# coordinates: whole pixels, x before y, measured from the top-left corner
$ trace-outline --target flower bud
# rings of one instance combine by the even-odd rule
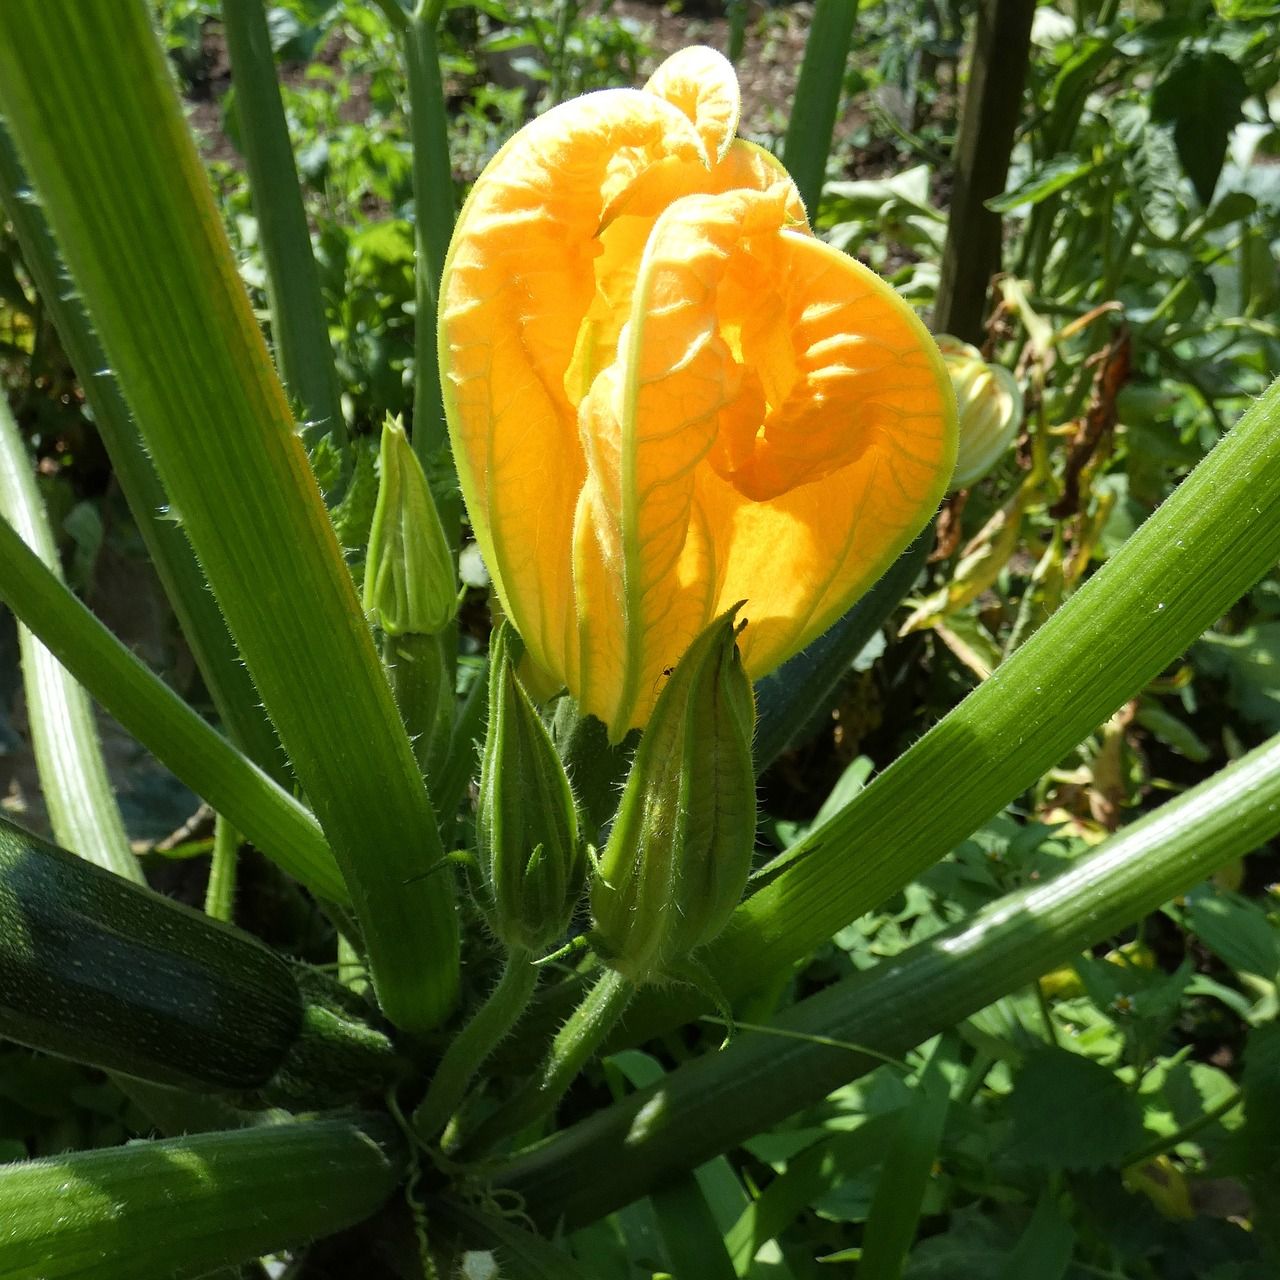
[[[490,896],[491,923],[505,945],[535,951],[544,949],[565,933],[585,880],[585,857],[579,836],[575,802],[565,771],[545,726],[516,675],[510,652],[513,632],[505,622],[494,632],[490,653],[488,727],[482,756],[476,844]]]
[[[1023,396],[1013,373],[1002,366],[986,362],[975,347],[945,334],[936,339],[951,377],[958,404],[959,422],[959,444],[956,464],[951,483],[952,490],[967,488],[989,472],[1016,437],[1023,418]]]
[[[370,535],[365,572],[363,604],[367,614],[388,636],[437,634],[446,628],[457,612],[458,583],[448,545],[426,477],[399,421],[388,418],[383,431],[380,454],[380,482]]]
[[[593,882],[594,943],[605,961],[635,984],[668,976],[690,952],[718,935],[740,899],[750,869],[756,825],[756,802],[752,750],[755,699],[737,645],[736,605],[703,631],[667,678],[639,744],[614,825]]]

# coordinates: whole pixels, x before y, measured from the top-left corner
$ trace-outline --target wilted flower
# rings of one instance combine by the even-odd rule
[[[812,236],[796,188],[776,159],[735,136],[740,98],[731,66],[712,50],[692,47],[668,58],[642,90],[607,90],[563,104],[521,129],[483,172],[459,218],[441,286],[440,351],[449,427],[469,515],[502,603],[550,690],[563,685],[618,738],[648,720],[663,677],[711,620],[745,599],[741,656],[752,679],[766,673],[827,628],[876,579],[928,518],[950,479],[954,456],[954,401],[939,353],[913,312],[874,273]]]
[[[1023,396],[1014,375],[1002,366],[984,361],[977,348],[949,335],[938,335],[937,341],[951,378],[958,404],[959,440],[956,464],[950,487],[958,490],[970,486],[987,474],[1013,442],[1021,426],[1023,415]]]

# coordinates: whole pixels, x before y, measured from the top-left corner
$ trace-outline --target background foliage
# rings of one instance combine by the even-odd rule
[[[1007,191],[992,206],[1005,216],[1004,264],[983,353],[1015,370],[1028,398],[1025,431],[996,471],[941,512],[935,546],[910,602],[850,663],[827,715],[762,778],[763,836],[781,851],[846,802],[1024,642],[1179,484],[1280,366],[1280,139],[1275,104],[1280,36],[1268,3],[1176,0],[1137,9],[1081,0],[1039,8]],[[787,1280],[828,1273],[873,1276],[1247,1280],[1275,1274],[1280,1057],[1280,856],[1269,845],[1080,959],[699,1170],[695,1176],[575,1234],[568,1243],[593,1278],[725,1274]],[[415,296],[411,149],[393,29],[375,5],[295,0],[268,13],[351,438],[312,457],[356,578],[373,511],[376,429],[412,397]],[[1272,572],[1200,641],[1010,807],[881,908],[843,929],[761,1006],[759,1017],[838,978],[895,956],[1013,889],[1038,882],[1138,816],[1280,731],[1280,575]],[[458,196],[521,121],[547,103],[600,86],[636,83],[666,50],[699,40],[728,48],[741,22],[746,136],[780,149],[809,7],[559,3],[450,5],[440,39]],[[860,7],[816,226],[927,309],[937,290],[970,4],[872,0]],[[212,710],[149,569],[72,371],[14,243],[0,226],[0,372],[38,469],[71,584],[191,702]],[[266,276],[242,161],[218,4],[164,0],[156,11],[245,279],[265,319]],[[149,1126],[103,1074],[9,1046],[0,1048],[0,1158],[115,1144]],[[132,839],[152,884],[199,902],[212,835],[189,792],[108,725],[109,757]],[[293,954],[328,962],[333,939],[308,900],[254,856],[244,861],[236,921]],[[14,629],[0,623],[0,800],[31,827],[44,821],[23,738]],[[569,1103],[577,1108],[657,1079],[696,1047],[671,1038],[610,1056]],[[463,687],[487,643],[484,566],[464,551]],[[466,980],[482,990],[491,975],[482,960]]]

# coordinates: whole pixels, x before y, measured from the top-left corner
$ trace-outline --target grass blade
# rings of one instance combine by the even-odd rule
[[[343,870],[364,935],[379,997],[387,1016],[405,1028],[426,1030],[447,1014],[458,988],[458,946],[452,878],[444,867],[434,815],[337,541],[245,294],[143,2],[14,0],[0,7],[0,102],[167,492],[172,498],[251,674]]]
[[[885,1055],[898,1056],[1118,931],[1280,832],[1280,741],[1279,736],[1091,851],[1054,879],[1005,896],[961,924],[795,1005],[775,1022],[773,1033],[743,1032],[729,1048],[669,1072],[656,1088],[642,1089],[538,1147],[491,1170],[493,1184],[519,1192],[534,1219],[576,1228],[636,1199],[664,1179],[726,1151],[881,1064]]]
[[[736,1280],[736,1272],[710,1209],[695,1177],[690,1173],[667,1182],[653,1192],[651,1200],[674,1277],[702,1280]]]
[[[950,1104],[950,1082],[943,1068],[956,1060],[957,1045],[943,1037],[919,1077],[912,1101],[899,1119],[893,1141],[889,1144],[865,1228],[856,1280],[899,1280],[906,1256],[916,1234],[925,1195],[941,1141]]]

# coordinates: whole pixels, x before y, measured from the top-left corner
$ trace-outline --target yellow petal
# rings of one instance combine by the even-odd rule
[[[565,388],[582,321],[596,298],[594,263],[603,250],[597,235],[611,207],[620,205],[648,170],[670,159],[706,173],[708,161],[702,139],[684,114],[661,97],[635,90],[610,90],[563,104],[522,129],[486,168],[461,213],[442,278],[439,334],[447,416],[468,513],[501,600],[539,667],[561,674],[576,660],[577,638],[570,573],[574,511],[586,473],[576,427],[576,405]]]
[[[600,655],[623,655],[624,677],[611,688],[584,670],[583,704],[607,722],[614,737],[646,719],[665,670],[716,612],[746,598],[743,656],[758,678],[826,629],[907,544],[943,492],[955,453],[954,409],[945,367],[915,314],[878,277],[836,250],[795,229],[788,188],[779,184],[768,191],[685,197],[660,217],[648,242],[614,368],[593,385],[580,414],[590,473],[578,530],[578,566],[594,565],[580,624]],[[591,535],[596,561],[582,545]]]
[[[716,160],[723,159],[735,135],[739,122],[741,105],[739,88],[733,67],[721,53],[706,46],[693,46],[674,53],[657,68],[644,87],[645,91],[665,99],[680,109],[696,127],[704,142],[708,155]]]

